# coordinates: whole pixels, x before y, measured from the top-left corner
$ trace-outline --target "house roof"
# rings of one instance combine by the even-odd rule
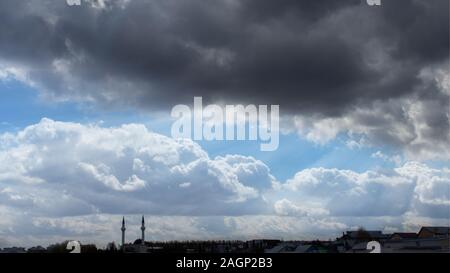
[[[413,239],[417,238],[417,234],[415,233],[408,233],[396,232],[398,233],[393,233],[391,236],[391,238],[395,236],[399,236],[400,238],[407,239]]]
[[[365,232],[364,233],[369,235],[372,238],[383,238],[387,236],[383,234],[382,231],[369,231],[363,230],[365,231],[347,231],[346,234],[349,237],[353,239],[354,239],[358,238],[361,234],[361,232]]]
[[[352,250],[357,250],[362,251],[367,250],[367,243],[365,242],[361,243],[359,243],[354,245],[352,248]]]
[[[423,231],[427,231],[437,235],[446,235],[450,234],[450,227],[434,227],[430,226],[432,227],[422,227],[420,231],[418,232],[421,233]]]

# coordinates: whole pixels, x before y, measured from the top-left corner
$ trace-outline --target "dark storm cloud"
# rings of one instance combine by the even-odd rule
[[[206,100],[245,103],[281,104],[283,111],[294,113],[319,113],[325,116],[342,114],[354,107],[426,91],[417,75],[425,67],[446,61],[449,54],[448,0],[425,1],[413,0],[383,1],[382,7],[370,7],[362,0],[269,1],[261,0],[237,1],[164,0],[146,1],[107,1],[103,9],[97,0],[97,9],[85,2],[81,7],[69,7],[62,1],[17,1],[7,0],[0,3],[0,60],[8,64],[16,64],[28,69],[30,79],[49,95],[58,98],[90,99],[105,105],[131,104],[150,109],[169,107],[173,104],[191,102],[194,95],[202,95]]]

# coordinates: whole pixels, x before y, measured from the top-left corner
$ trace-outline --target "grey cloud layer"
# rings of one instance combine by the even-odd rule
[[[331,137],[341,132],[362,135],[371,144],[399,148],[414,159],[450,158],[450,88],[449,79],[441,76],[449,74],[449,2],[445,0],[424,1],[420,0],[384,1],[382,7],[369,7],[363,0],[269,1],[264,0],[182,1],[170,0],[142,1],[84,1],[82,7],[69,7],[62,1],[21,1],[5,0],[0,3],[0,79],[11,77],[24,81],[40,90],[42,95],[54,100],[88,101],[102,107],[137,107],[141,109],[168,111],[174,104],[191,103],[194,95],[204,96],[204,102],[281,104],[282,114],[300,117],[313,130],[314,125],[331,119],[345,122],[331,122]]]
[[[210,100],[218,100],[273,104],[281,104],[286,111],[297,112],[312,111],[327,115],[341,114],[356,105],[403,96],[419,92],[425,94],[417,75],[425,67],[448,60],[449,49],[448,0],[426,1],[412,0],[386,1],[380,9],[371,8],[361,0],[319,1],[243,1],[202,1],[198,0],[182,1],[104,1],[106,6],[94,8],[85,2],[81,7],[69,7],[62,1],[7,1],[0,3],[0,57],[4,62],[26,67],[31,79],[52,95],[61,98],[93,99],[102,103],[113,104],[127,102],[145,107],[158,107],[191,101],[193,95],[201,95]]]

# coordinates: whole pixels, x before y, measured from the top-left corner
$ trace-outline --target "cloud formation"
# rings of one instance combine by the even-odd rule
[[[109,109],[128,107],[150,111],[167,111],[177,103],[190,104],[194,96],[203,96],[205,103],[280,104],[282,113],[281,122],[286,128],[315,143],[325,144],[345,134],[350,147],[374,146],[404,155],[404,164],[396,156],[391,159],[380,152],[373,156],[396,162],[396,169],[359,171],[321,168],[303,169],[286,181],[277,181],[266,164],[254,158],[240,155],[229,155],[213,158],[194,141],[176,140],[150,131],[141,124],[128,124],[113,128],[54,121],[48,119],[13,133],[3,133],[0,140],[0,247],[28,239],[38,242],[59,241],[68,237],[92,239],[100,235],[103,242],[116,237],[119,215],[148,214],[151,227],[148,231],[152,239],[285,237],[298,239],[300,234],[306,238],[360,225],[391,230],[414,230],[421,224],[448,224],[450,204],[450,172],[448,168],[436,168],[416,161],[450,160],[449,0],[403,0],[383,1],[382,7],[371,8],[362,0],[320,0],[310,1],[280,0],[224,0],[220,1],[178,0],[85,0],[81,6],[70,7],[62,1],[2,0],[0,4],[0,81],[18,80],[34,88],[48,102],[75,101]]]
[[[106,213],[120,213],[137,212],[166,215],[176,214],[187,215],[253,213],[264,211],[265,205],[261,197],[261,191],[272,187],[275,179],[269,172],[268,166],[253,158],[234,155],[212,159],[195,143],[189,140],[176,140],[148,131],[143,125],[131,124],[115,128],[102,128],[95,126],[84,126],[80,124],[57,122],[44,118],[40,123],[26,128],[15,135],[6,134],[1,137],[0,163],[0,181],[2,185],[0,203],[7,205],[19,206],[37,213],[69,216],[99,212]]]
[[[447,64],[431,68],[423,69],[419,74],[424,83],[420,88],[425,94],[416,94],[410,97],[391,99],[387,101],[376,101],[365,107],[357,107],[345,115],[338,117],[325,117],[318,114],[308,116],[296,115],[286,123],[296,130],[299,135],[315,143],[324,144],[334,139],[340,134],[345,134],[349,138],[348,142],[354,144],[355,147],[370,146],[384,146],[394,151],[398,151],[410,160],[450,160],[450,96],[450,72]]]
[[[74,98],[110,103],[121,103],[116,98],[128,98],[133,103],[154,106],[180,103],[180,99],[187,98],[188,103],[196,93],[210,99],[221,99],[255,103],[255,98],[267,104],[280,104],[290,111],[318,111],[325,114],[341,113],[353,106],[379,100],[384,100],[418,92],[421,81],[418,76],[422,69],[448,60],[448,1],[440,0],[431,2],[402,0],[385,2],[382,9],[373,9],[358,0],[328,1],[282,1],[275,5],[269,1],[216,1],[209,3],[197,0],[183,1],[101,1],[102,5],[85,4],[80,7],[68,7],[65,3],[24,1],[2,1],[1,61],[26,69],[30,78],[53,96],[61,99]]]
[[[280,207],[281,214],[295,214],[298,210],[295,203],[300,204],[314,201],[331,215],[343,217],[370,217],[393,216],[401,217],[408,213],[414,213],[415,215],[436,218],[445,218],[449,216],[450,210],[450,172],[449,168],[439,169],[434,169],[417,162],[408,162],[402,166],[388,171],[368,171],[361,173],[345,170],[318,168],[306,169],[299,172],[292,178],[282,185],[286,195],[293,196],[291,200],[284,200],[285,206]]]
[[[32,238],[31,242],[56,241],[64,237],[94,239],[94,234],[103,234],[95,240],[113,240],[118,234],[119,216],[147,214],[152,223],[149,230],[150,238],[157,240],[179,237],[181,233],[191,239],[208,238],[228,238],[277,237],[290,238],[322,236],[358,225],[370,227],[413,230],[422,223],[437,224],[448,221],[450,209],[450,170],[446,168],[433,168],[422,163],[412,161],[393,169],[358,172],[347,170],[319,168],[304,169],[286,181],[278,181],[264,163],[251,157],[230,155],[212,158],[197,144],[190,140],[176,140],[151,132],[141,124],[129,124],[110,128],[44,119],[39,123],[14,133],[4,133],[0,137],[0,237],[17,240]]]
[[[403,149],[415,159],[427,159],[436,155],[436,150],[445,148],[445,157],[449,159],[448,144],[450,137],[448,76],[445,83],[433,80],[449,73],[449,2],[445,0],[426,1],[414,0],[385,1],[380,9],[371,7],[361,0],[276,1],[242,1],[238,0],[208,1],[193,0],[185,1],[168,0],[146,1],[84,1],[81,6],[71,7],[60,1],[22,1],[4,0],[0,5],[0,78],[12,77],[25,82],[40,90],[42,95],[48,99],[59,101],[71,100],[94,103],[103,107],[138,107],[142,109],[167,111],[175,104],[192,102],[192,96],[202,95],[206,102],[229,103],[280,104],[283,113],[317,122],[338,121],[325,136],[325,141],[340,132],[356,132],[366,135],[371,144],[386,144]],[[307,137],[316,140],[318,136],[313,134]]]

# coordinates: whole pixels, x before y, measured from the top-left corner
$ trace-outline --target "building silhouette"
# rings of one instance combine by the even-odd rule
[[[151,244],[150,243],[145,241],[145,229],[146,231],[145,223],[145,219],[143,215],[142,217],[140,230],[141,228],[141,238],[136,240],[132,243],[126,243],[126,233],[125,235],[126,229],[125,219],[123,216],[121,229],[122,239],[121,250],[126,253],[145,253],[154,252],[161,249],[161,247],[157,247],[151,246]]]

